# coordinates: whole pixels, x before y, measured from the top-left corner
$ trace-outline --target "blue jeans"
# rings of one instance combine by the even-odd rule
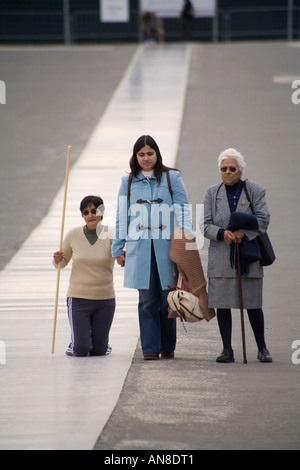
[[[168,306],[167,297],[170,290],[162,290],[159,277],[154,249],[152,247],[151,260],[151,267],[150,284],[149,289],[139,290],[139,318],[141,342],[143,354],[152,353],[170,353],[175,351],[176,343],[176,319],[168,319]]]

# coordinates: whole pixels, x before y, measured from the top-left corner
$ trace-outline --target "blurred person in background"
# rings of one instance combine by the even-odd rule
[[[184,0],[184,5],[180,15],[181,27],[181,35],[183,40],[190,40],[192,37],[192,28],[194,16],[194,8],[190,0]]]

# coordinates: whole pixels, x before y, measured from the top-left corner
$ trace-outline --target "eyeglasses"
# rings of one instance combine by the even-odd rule
[[[238,169],[235,167],[230,166],[228,167],[225,166],[220,168],[221,172],[225,173],[229,168],[229,171],[233,173],[237,171]]]
[[[82,213],[84,216],[88,216],[90,212],[92,215],[96,215],[97,213],[97,209],[95,208],[91,209],[90,211],[86,209],[85,211],[84,209]]]

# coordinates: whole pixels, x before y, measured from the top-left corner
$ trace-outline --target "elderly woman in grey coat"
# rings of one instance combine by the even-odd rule
[[[231,262],[231,245],[242,242],[243,238],[254,241],[258,234],[266,231],[268,227],[270,216],[265,198],[265,190],[257,184],[248,180],[241,180],[246,165],[244,158],[241,153],[234,149],[227,149],[220,154],[218,162],[222,183],[209,187],[205,195],[204,208],[204,236],[210,240],[208,263],[208,289],[209,307],[217,309],[217,318],[223,345],[223,351],[217,358],[217,362],[234,362],[234,355],[231,342],[232,330],[232,322],[231,309],[240,308],[237,271]],[[243,303],[247,311],[258,349],[257,359],[261,362],[272,362],[272,358],[266,346],[264,332],[264,316],[262,306],[263,269],[258,260],[250,263],[248,269],[242,276],[243,294]],[[245,184],[258,224],[258,230],[250,230],[240,229],[232,231],[227,228],[232,213],[237,212],[248,214],[252,214],[250,204],[245,191]]]

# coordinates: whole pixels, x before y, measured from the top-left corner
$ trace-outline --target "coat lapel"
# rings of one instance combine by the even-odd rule
[[[223,211],[224,215],[224,217],[230,217],[231,214],[230,209],[228,202],[226,190],[224,183],[222,183],[219,187],[216,194],[217,206],[219,210]],[[240,196],[236,210],[236,211],[243,212],[249,212],[248,208],[249,208],[250,204],[248,199],[247,198],[244,189],[244,187]]]
[[[249,212],[248,209],[250,205],[249,201],[246,196],[244,189],[244,187],[240,196],[236,210],[238,212]]]
[[[229,218],[231,214],[230,209],[228,202],[226,190],[225,185],[222,183],[219,187],[217,191],[216,198],[216,205],[218,212],[222,214],[222,218],[227,221]]]

